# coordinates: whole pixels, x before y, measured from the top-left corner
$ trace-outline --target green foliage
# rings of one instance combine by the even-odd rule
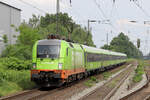
[[[47,38],[47,35],[51,34],[55,34],[56,32],[56,23],[54,23],[47,26],[48,27],[41,29],[43,30],[41,34],[42,34],[43,38]],[[61,33],[58,35],[66,37],[68,36],[67,31],[67,29],[59,24],[58,27],[59,28],[58,33]]]
[[[27,70],[31,69],[32,65],[32,62],[29,60],[21,60],[17,58],[11,57],[7,58],[3,58],[3,64],[6,68],[7,66],[7,69],[22,70]]]
[[[39,34],[38,33],[38,29],[34,29],[26,24],[21,24],[20,28],[19,26],[20,35],[18,37],[18,41],[17,39],[18,44],[31,46],[32,47],[35,42],[40,39],[41,39]]]
[[[111,75],[111,73],[109,72],[105,72],[104,71],[103,76],[105,80],[109,78]]]
[[[56,32],[56,15],[54,14],[46,14],[46,16],[41,16],[41,17],[33,15],[32,19],[31,17],[28,23],[24,22],[21,24],[19,28],[17,28],[15,27],[18,32],[20,32],[20,34],[17,38],[17,44],[13,45],[7,45],[6,49],[3,52],[1,56],[4,57],[15,57],[24,60],[28,59],[27,60],[31,59],[32,48],[34,43],[38,40],[47,38],[47,35],[52,33],[55,34]],[[90,46],[95,46],[92,40],[92,36],[90,32],[88,39],[87,36],[87,32],[86,28],[83,28],[79,25],[74,23],[71,17],[67,16],[69,15],[65,13],[60,13],[58,19],[59,17],[58,30],[59,28],[58,32],[61,37],[65,37],[67,39],[70,35],[71,39],[71,40],[76,41],[81,44],[86,44]]]
[[[94,85],[94,84],[100,82],[95,78],[97,77],[91,76],[89,80],[84,83],[86,86],[90,87]]]
[[[140,82],[142,80],[142,76],[139,74],[135,74],[137,75],[133,77],[133,82]]]
[[[26,45],[19,45],[15,44],[17,45],[8,45],[4,51],[2,52],[1,57],[15,57],[22,60],[30,60],[32,55],[32,51],[31,53],[32,49],[30,46]]]
[[[84,83],[84,84],[89,87],[93,86],[94,85],[92,80],[89,80]]]
[[[25,66],[30,66],[28,65],[32,62],[30,61],[25,61],[25,62],[20,60],[16,58],[12,58],[12,57],[10,58],[0,58],[0,96],[4,96],[9,94],[14,93],[18,91],[21,91],[27,89],[31,89],[35,87],[36,85],[30,81],[30,71],[28,70],[20,70],[21,67],[23,69],[29,69]],[[10,66],[12,65],[15,66],[15,70],[14,67]],[[18,66],[19,64],[20,66],[16,68],[16,66]],[[18,64],[15,63],[20,63]],[[20,64],[25,64],[23,65]],[[19,70],[17,70],[18,68]]]
[[[118,37],[113,38],[113,39],[110,44],[111,45],[105,45],[101,48],[111,50],[113,51],[120,52],[127,54],[128,57],[131,58],[141,58],[143,56],[141,51],[138,50],[140,49],[137,49],[135,45],[131,42],[130,41],[128,37],[129,36],[127,36],[122,33],[121,32],[118,36]]]
[[[15,60],[18,62],[18,59],[15,58],[1,58],[0,61],[0,96],[4,96],[12,93],[16,93],[15,92],[27,89],[31,89],[36,86],[35,84],[30,81],[30,71],[28,70],[19,70],[19,71],[13,68],[14,70],[7,68],[10,66],[7,66],[7,63],[11,63],[11,61],[15,62]],[[15,65],[17,64],[13,64],[13,66]],[[10,60],[8,59],[12,59],[11,60]],[[13,59],[14,59],[15,59],[14,61]],[[28,63],[27,61],[26,63]]]
[[[140,48],[140,39],[137,39],[137,47]]]
[[[135,74],[133,78],[133,82],[140,82],[142,80],[142,76],[144,73],[144,67],[145,65],[143,61],[139,61],[139,64],[135,70]]]
[[[30,27],[26,24],[21,24],[21,26],[17,29],[20,31],[20,35],[18,37],[17,44],[11,45],[7,45],[5,50],[2,52],[1,57],[14,57],[24,60],[30,60],[32,56],[32,47],[35,42],[40,39],[41,39],[40,34],[38,34],[38,30],[36,29],[34,29]]]
[[[40,20],[40,16],[36,16],[34,13],[32,16],[33,17],[29,19],[29,24],[30,24],[32,28],[38,27],[39,25]]]
[[[59,27],[58,34],[61,36],[63,36],[67,38],[72,38],[70,39],[79,43],[84,44],[91,46],[95,46],[92,40],[92,35],[90,31],[88,38],[87,37],[88,33],[87,35],[88,32],[86,28],[83,29],[80,25],[74,23],[71,17],[69,17],[67,13],[60,13],[58,16],[58,26],[59,24],[58,29]],[[44,34],[44,37],[48,35],[46,34],[54,33],[55,35],[56,31],[56,14],[46,14],[46,16],[41,16],[40,21],[40,27],[42,28],[39,28],[39,31],[42,31],[39,33]],[[45,29],[44,30],[44,31],[41,30]]]
[[[46,14],[45,16],[41,16],[40,22],[40,26],[42,27],[46,27],[51,24],[56,23],[57,19],[56,14]],[[58,18],[58,22],[62,25],[66,27],[70,25],[68,24],[73,22],[73,21],[71,17],[69,17],[67,13],[59,13]]]
[[[91,75],[90,80],[92,80],[92,81],[97,83],[99,81],[95,78],[97,77],[92,76]]]
[[[27,89],[31,89],[35,87],[36,85],[30,81],[30,71],[23,71],[25,70],[20,71],[12,70],[8,70],[0,69],[0,96],[4,96],[9,94],[12,93],[23,90]]]
[[[6,34],[4,35],[3,36],[3,41],[6,45],[8,42],[8,38]]]
[[[3,96],[5,96],[9,94],[14,93],[18,91],[21,91],[22,89],[22,88],[18,86],[18,85],[13,82],[3,81],[4,82],[0,82],[0,97]]]
[[[106,44],[102,47],[101,46],[102,49],[111,50],[110,46]]]

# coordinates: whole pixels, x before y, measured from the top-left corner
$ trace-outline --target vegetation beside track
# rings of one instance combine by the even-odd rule
[[[5,96],[10,94],[13,93],[24,90],[33,88],[34,86],[35,88],[35,84],[30,81],[30,73],[29,68],[30,70],[31,65],[30,61],[26,61],[20,60],[16,58],[0,58],[0,96]]]
[[[141,81],[142,80],[142,76],[144,73],[144,68],[146,63],[143,61],[141,60],[137,62],[139,62],[139,63],[136,69],[135,70],[135,74],[133,78],[133,82],[135,82],[136,83]]]
[[[93,76],[91,76],[89,80],[84,83],[86,86],[90,87],[94,85],[94,84],[99,82],[99,80],[97,80],[97,78]]]
[[[121,66],[113,71],[108,71],[101,73],[103,78],[102,79],[102,80],[106,80],[111,76],[121,70],[127,66],[127,65],[128,64],[134,61],[136,59],[129,59],[127,60],[127,64],[126,64]],[[89,78],[84,84],[89,87],[93,86],[95,84],[100,81],[102,81],[96,78],[98,77],[95,76],[93,76]]]

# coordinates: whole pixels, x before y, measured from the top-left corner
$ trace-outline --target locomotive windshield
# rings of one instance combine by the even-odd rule
[[[59,46],[57,45],[38,45],[37,48],[37,58],[52,58],[52,59],[60,57],[59,56]]]

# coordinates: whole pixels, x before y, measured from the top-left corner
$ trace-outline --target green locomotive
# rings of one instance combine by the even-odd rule
[[[115,66],[116,65],[124,63],[126,60],[126,54],[115,52],[110,51],[96,48],[83,45],[77,43],[73,43],[65,41],[66,40],[51,39],[48,39],[44,40],[40,40],[36,42],[33,48],[33,57],[32,61],[33,63],[33,67],[31,71],[31,80],[38,84],[38,85],[46,87],[53,86],[59,86],[65,83],[71,82],[75,80],[80,79],[89,75],[93,73],[97,73],[98,72],[106,70],[104,69],[109,69]]]

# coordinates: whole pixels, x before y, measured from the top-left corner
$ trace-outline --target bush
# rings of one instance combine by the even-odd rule
[[[140,82],[142,80],[142,76],[144,73],[144,67],[145,65],[143,61],[139,61],[139,64],[135,70],[135,74],[133,78],[133,82]]]
[[[23,60],[30,60],[31,58],[32,52],[32,48],[30,46],[20,45],[8,45],[4,51],[2,52],[1,57],[13,57]]]
[[[109,72],[104,72],[103,75],[104,79],[108,79],[111,75],[111,73]]]
[[[0,96],[2,96],[12,93],[22,90],[31,89],[35,87],[36,85],[32,82],[30,80],[30,71],[28,70],[22,70],[18,71],[16,70],[12,70],[0,69]]]
[[[21,60],[17,58],[13,57],[8,57],[10,58],[3,58],[2,64],[9,69],[20,70],[27,70],[31,69],[32,65],[32,61],[30,60]]]
[[[100,81],[95,78],[97,77],[92,76],[91,75],[90,80],[86,81],[84,84],[89,87],[93,86],[94,84],[99,82]]]
[[[21,91],[23,89],[17,85],[17,84],[13,82],[4,81],[0,83],[0,97],[3,96],[5,96],[9,94],[14,93],[18,91]]]
[[[137,74],[133,77],[133,81],[136,82],[140,82],[142,79],[142,75],[138,74]]]
[[[92,76],[91,75],[90,80],[92,80],[92,81],[97,83],[99,81],[95,78],[97,77]]]

